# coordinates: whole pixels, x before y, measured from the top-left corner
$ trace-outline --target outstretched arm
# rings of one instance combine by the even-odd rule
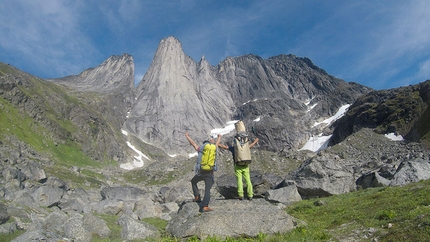
[[[187,131],[185,134],[185,136],[189,142],[191,146],[192,145],[195,149],[197,152],[199,148],[198,146],[191,138],[188,133]]]
[[[221,138],[221,134],[218,134],[216,144],[216,146],[219,146],[220,144]]]
[[[223,148],[221,149],[229,150],[229,147],[223,144],[219,144],[218,147]]]
[[[259,139],[257,137],[249,146],[249,148],[251,148],[257,143]]]

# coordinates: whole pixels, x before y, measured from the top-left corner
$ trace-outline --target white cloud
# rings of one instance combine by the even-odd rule
[[[0,17],[0,31],[3,35],[0,39],[0,44],[2,48],[16,51],[16,55],[35,66],[35,69],[40,68],[50,68],[55,70],[59,73],[70,73],[70,71],[84,70],[78,67],[90,64],[83,60],[87,60],[88,55],[94,52],[93,48],[88,39],[81,33],[79,25],[79,17],[80,1],[67,2],[50,0],[52,1],[37,0],[39,1],[9,1],[2,3],[2,7]]]
[[[418,79],[422,79],[422,81],[429,80],[430,78],[430,59],[427,60],[420,64],[419,71],[417,75],[417,77]]]

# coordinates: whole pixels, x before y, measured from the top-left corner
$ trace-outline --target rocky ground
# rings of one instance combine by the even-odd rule
[[[254,237],[258,232],[269,233],[286,232],[294,228],[300,222],[291,217],[281,209],[289,204],[308,197],[325,196],[353,191],[361,188],[365,176],[373,172],[387,181],[402,184],[422,179],[429,179],[430,169],[430,152],[419,144],[400,141],[393,141],[368,129],[362,129],[341,143],[317,153],[303,151],[274,153],[263,151],[257,147],[253,151],[254,161],[251,166],[253,184],[256,195],[253,201],[229,199],[235,195],[235,183],[230,153],[220,153],[220,168],[215,174],[216,183],[211,191],[213,212],[201,214],[199,204],[190,202],[192,198],[190,180],[193,175],[192,169],[195,158],[179,157],[154,163],[142,169],[129,172],[112,167],[96,170],[86,167],[68,167],[69,181],[63,174],[62,170],[53,173],[52,164],[21,143],[10,139],[20,150],[10,151],[4,143],[0,155],[3,161],[1,165],[2,175],[0,186],[1,203],[0,212],[0,233],[9,233],[19,230],[26,230],[16,241],[41,240],[54,241],[63,237],[80,241],[91,241],[94,236],[106,238],[112,233],[105,216],[114,216],[115,224],[121,228],[121,238],[128,240],[140,238],[161,236],[160,231],[142,220],[153,217],[168,221],[167,233],[179,237],[188,237],[194,235],[203,238],[210,235],[216,235],[221,237],[243,235]],[[215,230],[202,229],[198,225],[204,221],[231,221],[235,224],[243,222],[243,226],[236,230],[231,226],[219,227]],[[280,217],[276,220],[285,221],[285,226],[277,227],[278,223],[271,225],[273,214]],[[384,183],[366,182],[367,186],[380,186]],[[250,215],[253,226],[248,224]],[[248,211],[257,211],[254,215]]]

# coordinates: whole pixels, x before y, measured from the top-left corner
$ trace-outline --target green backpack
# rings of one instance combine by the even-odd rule
[[[197,161],[199,171],[200,170],[207,171],[216,170],[216,163],[217,149],[216,145],[208,142],[202,145],[199,150],[199,153]]]

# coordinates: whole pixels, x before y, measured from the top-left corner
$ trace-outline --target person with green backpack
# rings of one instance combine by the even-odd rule
[[[194,196],[193,202],[201,202],[202,212],[208,212],[213,210],[208,206],[210,201],[210,191],[214,183],[214,173],[217,169],[216,159],[217,153],[217,148],[219,145],[222,136],[218,133],[216,142],[212,137],[208,140],[203,142],[203,145],[199,146],[193,141],[186,131],[185,136],[189,142],[194,148],[198,152],[198,156],[197,161],[194,168],[195,176],[191,179],[192,189]],[[201,198],[197,184],[197,183],[204,180],[205,186],[205,190],[203,200]]]

